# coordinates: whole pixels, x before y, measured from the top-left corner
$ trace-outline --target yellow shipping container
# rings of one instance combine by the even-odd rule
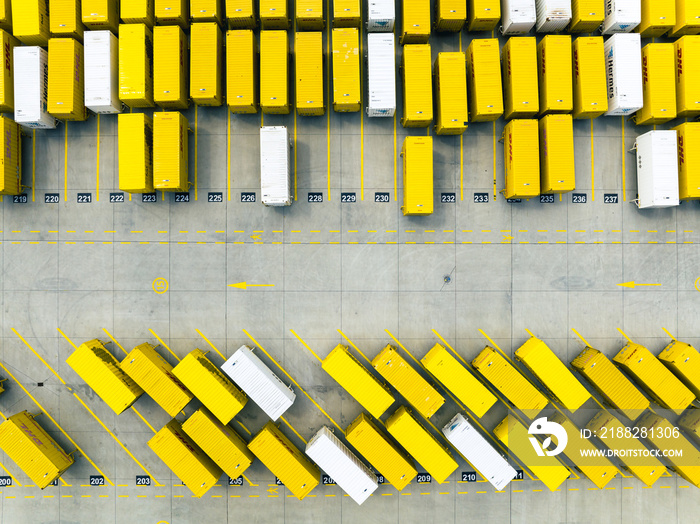
[[[554,456],[538,456],[530,440],[530,435],[527,428],[512,415],[508,416],[500,422],[493,431],[494,435],[508,448],[508,452],[516,457],[551,491],[556,491],[569,476],[571,472]]]
[[[431,350],[420,360],[427,370],[449,391],[478,418],[482,418],[486,413],[497,401],[496,397],[443,346],[436,343]]]
[[[145,24],[152,29],[155,23],[154,0],[120,0],[120,12],[122,21],[127,24],[134,23],[141,23]]]
[[[612,359],[632,376],[643,389],[662,406],[673,411],[679,415],[694,401],[694,394],[686,387],[646,348],[638,344],[630,342]]]
[[[273,473],[294,496],[301,500],[311,492],[320,483],[320,473],[317,467],[271,422],[267,422],[260,432],[254,437],[248,445],[248,449]]]
[[[231,29],[254,29],[257,25],[255,2],[252,0],[225,0],[225,11],[228,21],[228,27]]]
[[[0,448],[31,480],[39,489],[44,489],[57,479],[73,464],[74,460],[72,456],[67,454],[53,438],[35,421],[33,416],[28,411],[22,411],[6,419],[0,426]]]
[[[153,130],[151,118],[142,113],[123,113],[118,115],[118,150],[119,172],[119,190],[131,193],[153,193]]]
[[[468,0],[468,6],[467,10],[468,18],[468,32],[489,31],[493,31],[497,26],[501,17],[500,4],[500,0]]]
[[[570,35],[545,35],[537,46],[538,74],[538,80],[540,88],[539,95],[539,102],[540,116],[554,113],[570,113],[573,109],[572,51],[571,39]]]
[[[82,22],[82,15],[79,0],[51,0],[49,5],[50,17],[49,22],[51,37],[71,37],[76,39],[81,42],[83,41],[83,35],[85,28]]]
[[[189,2],[186,0],[155,0],[155,16],[157,25],[179,25],[183,30],[187,31],[189,27],[189,13],[188,6]]]
[[[287,30],[289,26],[289,17],[287,9],[288,9],[286,0],[260,0],[259,9],[260,7],[260,25],[262,30],[277,29]]]
[[[321,32],[296,32],[295,37],[295,43],[296,107],[299,114],[305,116],[323,115],[325,111],[323,73],[323,45]]]
[[[563,452],[566,457],[599,489],[604,489],[607,484],[620,472],[607,457],[596,455],[597,449],[591,442],[590,438],[583,438],[581,435],[581,430],[577,427],[568,419],[560,411],[551,416],[550,420],[563,426],[566,432],[568,439],[567,444]]]
[[[51,38],[49,42],[48,63],[48,97],[47,110],[53,116],[58,119],[83,121],[87,119],[87,110],[84,104],[84,58],[83,45],[73,38]]]
[[[188,120],[179,112],[154,112],[153,127],[153,172],[154,188],[161,191],[175,191],[184,192],[189,188],[188,175]]]
[[[297,0],[296,4],[296,11],[295,15],[296,19],[296,29],[300,31],[321,31],[325,26],[325,22],[323,14],[323,0]]]
[[[244,473],[254,460],[254,455],[247,447],[245,442],[230,426],[222,424],[210,413],[203,406],[190,416],[182,425],[182,429],[202,450],[208,456],[233,480]]]
[[[502,50],[502,60],[505,106],[504,116],[507,121],[513,118],[526,118],[536,116],[539,112],[539,105],[537,55],[537,45],[534,37],[510,37]]]
[[[223,103],[222,80],[223,38],[218,23],[193,23],[190,28],[190,96],[195,104],[203,106],[219,106]]]
[[[120,414],[131,406],[144,392],[121,368],[119,362],[105,347],[102,341],[94,339],[81,344],[65,361],[81,378],[116,414]]]
[[[133,348],[121,362],[121,369],[131,378],[161,407],[173,418],[195,397],[172,373],[173,366],[158,354],[155,346],[148,343],[143,343]]]
[[[592,396],[588,392],[559,358],[543,341],[533,336],[514,352],[515,359],[523,363],[526,367],[545,387],[565,408],[573,412],[582,406]]]
[[[400,37],[400,44],[428,44],[431,29],[430,16],[430,0],[403,0],[402,5],[402,27]]]
[[[548,115],[540,119],[539,126],[541,185],[541,193],[545,194],[569,192],[575,190],[575,165],[573,123],[572,116],[567,114],[563,115]]]
[[[409,136],[404,139],[401,155],[403,159],[403,203],[401,207],[404,216],[409,215],[425,215],[432,214],[434,197],[433,190],[433,144],[432,137],[415,137]]]
[[[499,118],[503,113],[503,102],[500,55],[498,39],[473,39],[469,46],[466,59],[468,91],[469,97],[469,121],[474,122],[492,121]]]
[[[213,487],[221,476],[222,471],[192,440],[182,429],[181,425],[177,420],[173,419],[154,435],[148,442],[150,448],[172,471],[193,494],[197,498],[202,496]]]
[[[2,177],[0,177],[0,194],[5,195],[15,195],[20,194],[22,189],[21,154],[21,135],[20,126],[10,118],[0,114],[0,130],[4,139],[4,146],[0,152],[0,163],[2,171]]]
[[[435,6],[436,14],[435,27],[437,31],[444,31],[457,32],[461,31],[466,21],[467,13],[467,0],[436,0]]]
[[[230,111],[234,113],[258,113],[258,94],[257,89],[258,69],[258,52],[257,41],[252,30],[234,30],[227,32],[226,52],[227,66],[226,74],[227,90],[227,101]]]
[[[450,134],[461,134],[468,128],[468,113],[465,53],[460,52],[442,52],[434,62],[434,77],[436,96],[436,108],[437,114],[436,131],[437,135]]]
[[[694,347],[689,344],[674,340],[659,353],[658,358],[677,378],[695,394],[696,398],[700,399],[700,353]]]
[[[12,31],[12,19],[11,0],[0,0],[0,29],[10,32]]]
[[[640,33],[643,38],[660,37],[666,33],[674,27],[676,15],[675,11],[676,7],[676,0],[641,0],[641,24],[634,30]]]
[[[372,360],[372,366],[425,418],[430,418],[444,404],[445,400],[398,352],[395,347],[388,345]]]
[[[120,28],[119,43],[119,99],[128,106],[134,108],[154,106],[153,91],[153,46],[152,33],[145,24],[122,24]]]
[[[548,399],[541,393],[510,363],[496,350],[488,346],[472,361],[472,366],[498,390],[503,394],[510,403],[531,419],[535,418],[538,413],[548,404]]]
[[[678,421],[678,426],[682,429],[698,444],[700,444],[700,409],[690,407]]]
[[[431,124],[433,117],[433,102],[431,76],[431,49],[429,44],[416,44],[403,46],[401,67],[403,71],[403,112],[401,123],[403,127],[426,127]]]
[[[634,438],[631,429],[626,427],[616,418],[605,410],[600,410],[589,422],[586,427],[598,439],[614,452],[618,452],[618,457],[628,471],[640,480],[647,486],[652,486],[656,480],[666,472],[666,468],[656,457],[649,455],[649,450],[643,445],[638,437]]]
[[[365,409],[378,420],[395,400],[389,389],[370,373],[349,351],[347,347],[339,344],[322,361],[322,368],[335,380]]]
[[[607,79],[605,67],[605,58],[603,37],[579,37],[574,40],[573,47],[574,76],[573,81],[574,100],[573,117],[577,119],[591,119],[602,115],[608,110],[607,87]]]
[[[179,26],[155,26],[153,32],[154,43],[153,66],[154,103],[165,109],[186,109],[188,105],[188,89],[186,75],[186,69],[189,63],[188,56],[188,42],[187,37]]]
[[[0,112],[5,112],[14,113],[14,55],[13,50],[15,46],[20,45],[20,42],[9,33],[0,29],[0,44],[4,50],[5,56],[3,73],[0,77]]]
[[[605,15],[605,9],[604,0],[572,0],[571,4],[572,12],[572,17],[571,22],[565,31],[572,33],[592,33],[596,31],[604,21]]]
[[[288,37],[286,31],[261,31],[260,36],[260,105],[263,113],[274,114],[289,114],[288,76]]]
[[[602,352],[587,346],[570,364],[583,376],[606,401],[633,421],[649,407],[650,403],[612,362]]]
[[[190,0],[190,15],[192,22],[216,22],[222,26],[224,17],[223,6],[222,0]]]
[[[678,150],[679,174],[679,184],[680,198],[684,200],[691,200],[700,199],[700,123],[696,122],[687,122],[673,128],[677,132]]]
[[[674,62],[674,49],[672,43],[653,43],[645,45],[642,51],[643,91],[643,108],[636,112],[635,121],[637,125],[647,125],[664,123],[676,118],[676,94],[674,82],[675,77]]]
[[[697,0],[675,0],[676,7],[675,14],[675,24],[667,36],[676,37],[686,35],[697,35],[700,31],[700,2]]]
[[[346,429],[346,437],[349,443],[389,482],[399,491],[408,485],[417,475],[417,471],[410,457],[379,430],[363,412]]]
[[[361,22],[361,11],[360,0],[333,0],[333,28],[347,28],[351,27],[360,28]]]
[[[425,468],[435,481],[441,484],[457,469],[458,465],[446,447],[441,444],[411,413],[405,406],[401,406],[387,419],[386,426],[387,430],[412,457]]]
[[[210,361],[201,350],[195,349],[182,359],[180,363],[175,366],[173,373],[202,403],[215,416],[223,423],[227,424],[245,405],[248,397],[236,387],[219,368]]]
[[[695,35],[681,37],[674,42],[676,61],[676,81],[677,117],[692,118],[700,116],[700,36]]]
[[[528,199],[540,194],[539,136],[538,129],[538,120],[515,119],[507,123],[503,131],[504,149],[505,185],[504,196],[508,199],[524,198]]]
[[[11,5],[12,21],[12,34],[25,45],[34,46],[47,46],[50,35],[49,8],[49,3],[45,0],[12,0]]]
[[[360,84],[359,34],[357,28],[338,28],[332,30],[333,60],[333,107],[336,112],[353,112],[360,111],[362,102],[362,94]]]
[[[120,22],[118,4],[118,0],[81,0],[82,23],[90,30],[110,30],[116,35],[119,31]]]

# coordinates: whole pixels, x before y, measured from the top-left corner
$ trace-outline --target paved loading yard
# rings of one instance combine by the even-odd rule
[[[330,420],[301,392],[301,388],[343,429],[360,413],[360,406],[322,371],[306,344],[322,358],[347,337],[370,359],[394,337],[419,360],[441,337],[469,361],[488,343],[481,330],[511,355],[533,331],[567,363],[584,347],[572,328],[611,358],[625,342],[616,327],[657,353],[668,341],[662,326],[680,339],[697,345],[700,262],[700,205],[688,202],[675,209],[640,212],[630,202],[636,195],[634,156],[621,153],[632,146],[638,130],[616,117],[576,123],[577,194],[585,194],[588,202],[572,204],[570,194],[547,205],[534,201],[508,205],[500,195],[494,200],[494,165],[498,191],[503,187],[501,132],[504,122],[471,125],[463,140],[463,163],[459,137],[435,137],[435,212],[431,217],[405,218],[401,215],[401,145],[407,131],[392,121],[335,113],[317,118],[296,118],[297,201],[284,211],[241,201],[241,192],[259,191],[259,116],[231,116],[230,183],[227,174],[227,114],[225,108],[199,109],[196,179],[194,136],[190,142],[190,203],[175,203],[173,194],[145,204],[138,195],[122,203],[110,203],[110,192],[117,192],[116,117],[101,117],[99,133],[99,180],[96,168],[97,120],[68,124],[67,172],[64,178],[64,129],[36,133],[36,180],[25,204],[2,203],[2,377],[8,377],[0,406],[6,416],[25,409],[37,413],[41,404],[66,433],[61,434],[45,415],[38,420],[69,451],[75,449],[68,436],[84,450],[57,486],[39,492],[4,455],[1,461],[18,482],[0,492],[2,522],[96,522],[188,522],[246,518],[258,522],[462,522],[468,519],[500,521],[695,521],[700,501],[700,491],[675,476],[663,477],[649,490],[634,478],[617,478],[601,491],[586,479],[569,479],[554,493],[527,477],[497,494],[488,482],[461,483],[461,472],[471,470],[463,460],[446,485],[412,483],[400,494],[384,485],[360,508],[335,486],[320,486],[303,502],[291,497],[260,462],[253,463],[242,486],[215,486],[202,500],[194,499],[145,444],[169,417],[145,395],[135,405],[143,420],[130,410],[117,418],[64,363],[75,345],[92,338],[113,339],[127,351],[142,341],[161,342],[161,354],[173,363],[198,346],[218,365],[242,344],[258,344],[298,382],[296,402],[284,417],[305,440]],[[255,434],[267,419],[251,401],[236,419]],[[433,53],[460,48],[457,35],[431,37]],[[489,432],[507,413],[501,402],[480,421]],[[458,410],[450,398],[431,421],[439,428]],[[32,177],[32,141],[24,139],[25,181]],[[295,116],[265,116],[264,124],[295,126]],[[136,476],[149,472],[161,486],[136,486]],[[302,440],[284,423],[281,429],[301,448]],[[106,486],[90,487],[90,476],[103,474]],[[323,203],[307,203],[308,192],[322,192]],[[341,192],[355,192],[356,203],[341,203]],[[632,281],[658,286],[623,288],[616,284]],[[59,193],[59,204],[44,204],[46,193]],[[455,203],[440,203],[441,193],[455,193]],[[489,203],[474,203],[474,193],[488,193]],[[389,192],[389,202],[375,202],[375,192]],[[77,193],[91,193],[91,203],[77,203]],[[208,193],[222,192],[222,202],[209,202]],[[617,194],[618,203],[606,203],[605,194]],[[287,380],[260,349],[255,351]],[[110,350],[121,359],[121,349],[113,343]],[[247,290],[227,286],[247,281]],[[195,108],[186,112],[194,128]]]

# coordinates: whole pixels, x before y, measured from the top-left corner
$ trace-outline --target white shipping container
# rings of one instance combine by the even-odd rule
[[[560,32],[564,30],[570,22],[572,17],[571,0],[537,0],[536,7],[537,18],[536,27],[536,31],[549,33]]]
[[[679,205],[679,189],[678,166],[677,134],[675,130],[651,131],[637,137],[636,142],[638,197],[636,203],[640,209],[649,208],[669,207]]]
[[[369,117],[393,117],[396,109],[395,55],[394,45],[394,34],[368,34],[368,103],[366,110]]]
[[[367,32],[393,32],[395,21],[395,5],[394,0],[368,0],[367,27]]]
[[[18,124],[31,129],[50,129],[56,127],[56,119],[47,112],[48,77],[48,55],[46,50],[37,46],[15,46],[13,51],[14,65],[14,96],[15,100],[14,119]]]
[[[503,490],[517,474],[515,470],[507,461],[468,421],[464,416],[458,412],[448,424],[443,427],[442,431],[448,440],[476,469],[479,473],[499,491]]]
[[[535,0],[501,0],[501,5],[502,23],[501,30],[502,34],[507,35],[525,34],[530,32],[536,22],[536,5]]]
[[[286,206],[291,205],[292,201],[291,187],[292,188],[290,155],[291,151],[291,143],[289,139],[288,131],[285,126],[269,126],[260,128],[261,191],[261,199],[263,204],[269,206]]]
[[[118,39],[108,29],[98,31],[85,31],[84,38],[85,75],[84,83],[85,89],[85,104],[87,108],[96,113],[104,113],[108,114],[121,112],[122,105],[119,99],[118,56]]]
[[[608,111],[604,114],[608,116],[622,116],[633,113],[643,107],[642,67],[641,50],[641,38],[639,33],[618,33],[607,39],[604,46],[606,62],[606,68],[608,91]]]
[[[312,460],[336,482],[339,487],[353,499],[356,503],[361,505],[378,487],[377,476],[355,456],[332,432],[328,427],[324,426],[311,438],[306,446],[305,452]]]
[[[602,30],[603,35],[608,35],[618,33],[631,33],[641,22],[641,0],[606,0],[605,9],[605,17]]]
[[[296,396],[292,389],[283,383],[253,352],[252,348],[243,345],[220,367],[274,422],[293,404]]]

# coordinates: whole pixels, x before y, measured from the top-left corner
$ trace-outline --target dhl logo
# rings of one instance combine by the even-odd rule
[[[9,42],[5,44],[4,48],[5,54],[5,67],[8,71],[11,70],[11,64],[12,66],[11,57],[12,55],[10,46]]]
[[[190,444],[187,439],[184,438],[177,430],[173,430],[172,432],[181,443],[190,451],[197,454],[197,450],[194,449]]]
[[[513,160],[512,132],[513,131],[509,130],[508,135],[508,140],[509,160],[509,165],[512,164]]]
[[[185,392],[189,393],[189,390],[173,375],[168,371],[166,370],[163,372],[181,389]]]
[[[80,82],[81,74],[81,58],[80,53],[76,53],[75,55],[74,68],[74,74],[75,82],[78,83]]]
[[[508,49],[507,52],[507,74],[510,78],[511,74],[511,64],[510,49]]]
[[[683,51],[681,47],[678,47],[676,54],[676,72],[677,80],[680,81],[680,78],[683,72]]]
[[[473,52],[474,51],[470,52],[470,63],[469,61],[470,66],[469,68],[471,77],[473,81],[475,79],[474,68],[474,57]]]
[[[642,69],[643,67],[642,75],[643,85],[646,85],[648,82],[648,57],[644,56],[642,60]]]
[[[545,49],[543,46],[541,53],[541,69],[542,75],[546,75],[546,54]]]
[[[42,441],[23,423],[18,426],[27,434],[29,438],[39,446],[43,446],[44,445]]]
[[[578,51],[574,49],[574,74],[577,79],[579,76],[579,68]]]
[[[183,136],[183,127],[181,124],[179,127],[179,140],[180,150],[181,154],[184,150],[184,148],[183,141],[184,143]]]
[[[6,130],[8,131],[5,131],[5,156],[9,161],[12,157],[12,134],[10,130]]]
[[[678,150],[679,166],[681,166],[685,163],[684,152],[684,139],[683,137],[680,133],[678,136]]]

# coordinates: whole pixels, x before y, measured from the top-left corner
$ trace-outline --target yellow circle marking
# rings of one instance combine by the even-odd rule
[[[700,278],[698,278],[695,282],[695,289],[700,292]]]
[[[152,283],[152,288],[155,293],[159,294],[163,294],[169,290],[169,284],[167,280],[161,277],[155,279]]]

